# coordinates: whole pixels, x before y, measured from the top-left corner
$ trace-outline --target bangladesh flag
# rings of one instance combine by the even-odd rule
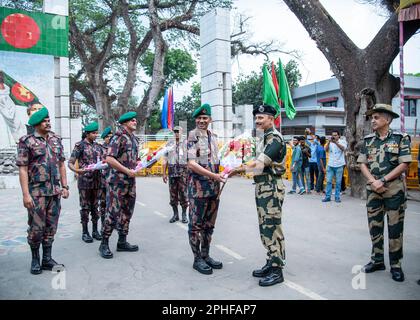
[[[68,57],[68,17],[57,15],[34,12],[29,12],[21,10],[16,10],[0,7],[0,50],[9,51],[25,52],[39,54]]]
[[[35,103],[40,103],[39,100],[33,92],[20,83],[16,81],[6,73],[0,70],[0,88],[5,84],[10,88],[10,97],[14,102],[17,105],[23,106],[27,107]]]

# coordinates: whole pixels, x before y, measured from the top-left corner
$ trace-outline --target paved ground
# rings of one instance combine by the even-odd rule
[[[63,208],[53,253],[54,259],[66,265],[66,271],[59,276],[50,272],[35,276],[29,273],[30,254],[26,241],[26,213],[22,205],[20,190],[0,190],[0,292],[0,299],[229,299],[420,299],[420,287],[415,283],[420,277],[420,202],[409,201],[405,222],[403,267],[406,274],[406,282],[398,283],[391,280],[389,270],[367,275],[364,289],[353,289],[352,284],[363,284],[363,274],[352,273],[352,267],[369,262],[370,244],[364,202],[344,195],[342,204],[321,203],[319,195],[288,195],[285,202],[283,223],[286,240],[287,265],[285,269],[285,283],[267,288],[259,288],[257,279],[251,276],[251,270],[264,264],[265,254],[259,238],[252,180],[236,178],[229,181],[222,196],[219,214],[213,239],[211,255],[223,261],[225,267],[209,276],[201,275],[192,269],[192,256],[187,238],[186,225],[168,223],[171,214],[168,202],[168,189],[159,178],[139,178],[137,186],[138,196],[128,241],[141,245],[138,253],[115,253],[116,235],[111,236],[111,247],[114,252],[114,259],[104,260],[98,254],[99,241],[88,245],[81,241],[76,184],[71,184],[71,197],[62,202]]]

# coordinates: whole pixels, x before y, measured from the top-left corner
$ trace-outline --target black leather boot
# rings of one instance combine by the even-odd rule
[[[210,273],[211,275],[213,271],[211,267],[201,258],[195,258],[194,260],[193,267],[194,269],[203,274],[209,275]]]
[[[98,222],[96,221],[92,221],[92,226],[93,230],[92,233],[92,237],[97,240],[102,240],[102,237],[99,231],[98,230]]]
[[[259,285],[262,286],[271,286],[275,284],[280,283],[284,281],[284,279],[281,267],[270,267],[270,273],[265,277],[259,281]]]
[[[56,267],[63,268],[64,268],[64,265],[62,264],[57,263],[51,256],[52,252],[52,247],[51,245],[45,246],[47,245],[43,245],[43,249],[42,266],[42,270],[48,270],[50,271],[54,269],[52,268],[58,268]]]
[[[362,268],[362,272],[366,273],[370,273],[381,270],[385,270],[386,268],[384,264],[385,263],[376,263],[370,262]]]
[[[42,272],[41,266],[40,263],[39,246],[35,247],[31,247],[32,259],[30,272],[32,273],[30,274],[41,274]]]
[[[136,245],[132,245],[126,241],[126,235],[119,235],[119,238],[117,244],[117,251],[121,251],[134,252],[139,250],[139,247]]]
[[[177,206],[172,206],[173,210],[173,216],[170,220],[170,221],[168,222],[173,223],[177,221],[179,221],[179,217],[178,208]]]
[[[399,282],[403,282],[405,279],[404,274],[401,268],[391,268],[390,273],[391,271],[392,279],[395,281]]]
[[[107,238],[102,238],[102,240],[99,249],[100,254],[103,258],[108,259],[113,258],[113,254],[109,248],[109,239]]]
[[[254,270],[252,274],[255,277],[263,278],[267,276],[270,272],[271,263],[268,259],[266,263],[261,269]]]
[[[209,266],[214,269],[222,269],[223,265],[222,262],[215,260],[209,256],[207,257],[203,257],[203,259],[206,263]]]
[[[87,243],[92,243],[93,241],[92,237],[90,235],[88,230],[88,226],[87,223],[82,223],[82,240]]]
[[[187,215],[186,210],[187,212],[187,207],[183,208],[182,209],[182,223],[188,223]]]

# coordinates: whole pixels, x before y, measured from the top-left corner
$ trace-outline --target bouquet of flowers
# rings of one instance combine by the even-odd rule
[[[161,147],[155,151],[151,154],[150,153],[146,153],[137,164],[137,165],[134,171],[137,172],[141,170],[146,169],[151,167],[159,161],[162,156],[172,148],[173,147],[165,145]]]
[[[102,170],[108,168],[108,165],[105,160],[100,160],[99,156],[97,159],[97,163],[88,165],[89,166],[85,167],[85,170],[93,171],[96,170]]]

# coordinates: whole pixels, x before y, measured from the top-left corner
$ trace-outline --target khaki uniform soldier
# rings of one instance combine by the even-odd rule
[[[108,259],[114,257],[109,248],[109,238],[116,227],[118,229],[119,237],[117,245],[117,251],[126,251],[131,252],[138,251],[138,246],[129,244],[126,239],[128,234],[130,221],[134,210],[136,198],[136,191],[135,170],[138,159],[138,141],[134,134],[137,125],[136,112],[129,112],[122,115],[118,120],[121,125],[119,129],[111,139],[108,148],[106,160],[111,169],[107,177],[106,214],[102,231],[102,241],[99,250],[101,256]]]
[[[211,240],[214,229],[218,211],[219,203],[218,196],[220,188],[220,183],[225,181],[219,172],[218,148],[216,135],[207,129],[211,121],[211,108],[209,104],[204,104],[193,112],[193,116],[196,122],[196,128],[189,133],[187,146],[188,152],[187,156],[189,172],[188,180],[189,210],[189,227],[188,229],[189,241],[194,257],[193,268],[203,274],[212,274],[212,269],[222,269],[222,262],[217,261],[210,257],[209,253]]]
[[[400,116],[392,111],[392,106],[383,104],[377,104],[365,114],[372,117],[371,123],[374,133],[364,137],[364,143],[357,161],[360,163],[361,170],[367,181],[367,215],[372,244],[371,261],[363,268],[364,272],[369,273],[385,269],[384,260],[384,218],[387,214],[388,222],[389,255],[392,279],[400,282],[404,281],[404,274],[401,267],[401,260],[403,256],[403,229],[406,204],[406,195],[405,178],[403,174],[412,160],[410,146],[410,139],[408,135],[393,131],[389,127],[393,119]]]
[[[187,178],[188,172],[186,156],[187,154],[186,141],[180,141],[182,134],[182,127],[176,126],[173,130],[175,137],[175,141],[168,144],[169,151],[165,153],[163,161],[163,176],[162,176],[164,183],[167,183],[169,177],[170,204],[173,209],[173,216],[169,222],[172,223],[179,220],[178,207],[178,201],[182,209],[182,223],[188,223],[186,212],[188,205],[188,199]],[[166,172],[168,169],[168,175]]]
[[[82,240],[87,243],[92,243],[93,239],[100,240],[102,239],[97,226],[99,217],[98,206],[99,200],[98,196],[100,187],[100,181],[101,173],[97,170],[88,170],[86,169],[89,165],[97,163],[100,158],[101,160],[102,150],[99,144],[95,142],[98,135],[98,125],[96,122],[92,122],[84,128],[85,138],[81,141],[76,143],[69,160],[68,165],[69,169],[78,174],[78,183],[81,221],[82,227]],[[90,235],[88,230],[89,214],[91,215],[92,226],[92,238]],[[80,168],[74,167],[77,159]]]
[[[254,108],[253,113],[256,118],[256,127],[258,131],[263,132],[263,135],[257,146],[257,159],[249,164],[233,171],[230,176],[240,172],[250,171],[254,172],[255,190],[255,196],[259,222],[260,236],[263,244],[267,252],[267,260],[265,265],[260,269],[253,271],[252,276],[262,278],[259,282],[259,286],[270,286],[284,281],[282,270],[285,264],[285,250],[284,237],[282,229],[282,205],[284,200],[285,188],[282,179],[282,175],[285,171],[284,163],[286,152],[286,145],[280,133],[273,128],[276,111],[271,105],[264,105]]]
[[[101,173],[101,179],[99,193],[99,211],[102,225],[103,227],[106,211],[106,187],[107,185],[106,178],[110,171],[110,170],[109,166],[108,168],[102,170]],[[110,140],[113,134],[112,132],[112,128],[110,127],[106,127],[108,128],[105,128],[101,135],[101,137],[104,141],[102,145],[100,145],[100,146],[102,150],[102,161],[106,160],[107,152]]]
[[[61,207],[61,196],[67,199],[69,195],[66,175],[64,151],[60,137],[51,132],[48,110],[43,108],[31,115],[28,123],[35,128],[34,133],[21,137],[18,146],[18,155],[16,163],[19,168],[19,177],[22,190],[24,207],[28,209],[28,243],[31,248],[32,255],[31,274],[39,274],[44,270],[51,270],[55,267],[64,268],[51,257],[53,243],[57,228]],[[42,265],[40,263],[39,248],[41,243],[43,247]]]

